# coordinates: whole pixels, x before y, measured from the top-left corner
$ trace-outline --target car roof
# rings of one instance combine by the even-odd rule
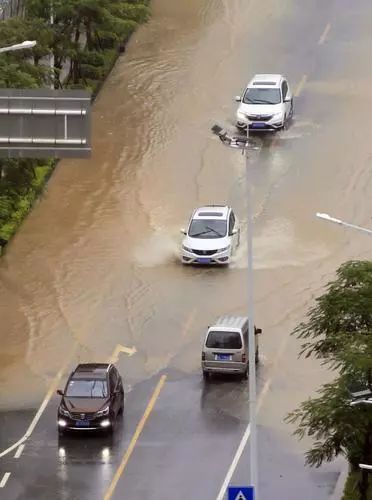
[[[109,370],[112,365],[108,363],[87,363],[83,364],[79,364],[74,371],[71,378],[78,379],[92,378],[97,379],[106,379]]]
[[[232,316],[226,315],[218,318],[214,324],[209,326],[209,330],[222,330],[226,329],[238,331],[242,330],[248,322],[248,318],[240,316]]]
[[[249,83],[247,87],[266,87],[271,86],[269,87],[277,88],[280,86],[281,82],[284,78],[284,76],[279,74],[256,74]]]
[[[193,214],[193,219],[206,219],[215,218],[225,220],[228,218],[230,207],[223,205],[206,205],[196,209]]]

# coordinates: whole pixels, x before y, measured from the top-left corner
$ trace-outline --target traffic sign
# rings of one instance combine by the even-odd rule
[[[244,486],[242,487],[229,487],[228,490],[228,500],[254,500],[255,495],[254,494],[254,487],[252,486]]]

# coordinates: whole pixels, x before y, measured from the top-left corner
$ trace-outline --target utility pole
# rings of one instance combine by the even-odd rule
[[[232,148],[242,149],[245,156],[246,182],[246,201],[247,223],[247,252],[248,250],[247,262],[248,307],[247,305],[248,321],[249,377],[249,407],[250,429],[250,485],[254,487],[255,495],[255,500],[258,500],[258,468],[257,445],[256,384],[256,346],[254,316],[253,272],[253,226],[252,203],[252,184],[250,174],[250,164],[249,151],[253,149],[260,149],[250,147],[249,126],[248,121],[246,137],[232,137],[228,135],[227,131],[217,125],[212,126],[212,132],[218,136],[222,143]]]
[[[51,88],[54,89],[55,87],[55,62],[54,51],[52,47],[52,49],[50,59],[50,64],[52,79]],[[50,5],[50,23],[52,30],[54,26],[54,12],[53,1],[51,0]]]

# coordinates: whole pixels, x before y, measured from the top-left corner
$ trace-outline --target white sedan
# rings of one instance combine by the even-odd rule
[[[194,210],[189,222],[188,229],[180,231],[185,235],[182,244],[182,264],[190,264],[225,265],[229,264],[234,253],[240,242],[240,232],[238,220],[231,207],[218,205],[207,205]]]

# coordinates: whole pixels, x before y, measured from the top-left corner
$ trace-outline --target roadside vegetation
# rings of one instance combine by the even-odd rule
[[[16,17],[0,22],[0,48],[27,40],[37,40],[37,45],[31,50],[17,51],[0,54],[0,88],[34,88],[54,85],[55,89],[70,88],[85,88],[95,95],[114,64],[120,50],[124,50],[125,44],[138,25],[149,18],[149,0],[52,0],[24,0],[23,17]],[[23,159],[0,159],[0,250],[14,233],[31,207],[55,167],[55,161]],[[50,68],[49,61],[52,54],[54,58],[54,73]],[[50,25],[51,6],[53,6],[54,25]]]
[[[348,481],[345,500],[367,500],[371,498],[371,480],[367,471],[359,471],[358,463],[372,464],[372,406],[365,404],[350,406],[351,392],[372,389],[372,261],[351,261],[344,264],[338,269],[336,279],[327,285],[326,293],[316,299],[316,305],[310,309],[306,320],[295,329],[294,335],[302,341],[301,356],[319,358],[321,362],[335,372],[336,377],[334,381],[323,385],[318,391],[318,395],[304,402],[295,410],[287,416],[287,421],[296,425],[295,434],[300,438],[308,435],[315,441],[312,447],[306,454],[306,464],[317,467],[341,454],[349,461],[352,473]]]
[[[344,492],[342,500],[355,500],[360,498],[359,493],[359,484],[361,480],[361,475],[359,471],[354,471],[350,473],[346,483]],[[372,488],[369,488],[368,493],[367,499],[372,500]]]

